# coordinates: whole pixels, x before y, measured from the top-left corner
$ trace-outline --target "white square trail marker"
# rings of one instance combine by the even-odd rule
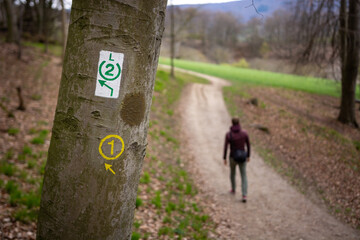
[[[120,85],[122,72],[122,68],[124,59],[124,53],[118,53],[109,51],[101,50],[99,56],[98,68],[97,75],[96,83],[95,96],[103,97],[108,98],[118,98],[120,89]]]

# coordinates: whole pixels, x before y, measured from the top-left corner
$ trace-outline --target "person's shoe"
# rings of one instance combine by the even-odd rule
[[[243,196],[242,201],[244,204],[245,202],[246,204],[247,200],[246,196]]]
[[[235,194],[235,190],[231,189],[229,192],[232,194]]]

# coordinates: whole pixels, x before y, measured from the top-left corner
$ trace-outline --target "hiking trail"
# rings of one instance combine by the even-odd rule
[[[209,80],[212,84],[191,84],[186,87],[179,104],[182,134],[182,139],[185,143],[184,151],[192,161],[190,165],[196,173],[194,177],[203,191],[215,202],[214,211],[222,215],[217,219],[227,219],[227,225],[231,232],[225,239],[344,239],[360,239],[360,233],[356,230],[338,220],[327,212],[326,208],[317,205],[311,201],[304,195],[299,192],[262,160],[252,147],[251,160],[247,165],[248,187],[248,202],[245,204],[241,202],[241,187],[238,167],[236,174],[237,193],[233,195],[229,194],[230,186],[229,176],[230,172],[229,165],[224,166],[222,158],[225,133],[229,130],[231,119],[225,105],[222,93],[222,87],[229,85],[227,81],[211,76],[177,69]]]

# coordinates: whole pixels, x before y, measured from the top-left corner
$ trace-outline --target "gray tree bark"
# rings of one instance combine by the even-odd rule
[[[17,30],[16,19],[16,15],[14,11],[14,7],[13,2],[12,0],[4,0],[4,4],[6,12],[7,20],[7,32],[6,41],[9,42],[16,42],[18,35]]]
[[[359,51],[360,47],[359,30],[359,4],[357,0],[341,0],[340,11],[340,51],[341,65],[342,77],[341,82],[342,86],[341,105],[338,120],[343,123],[358,127],[358,124],[356,120],[355,108],[356,90],[356,81],[358,73],[359,63]]]
[[[38,222],[37,239],[130,239],[132,227],[138,183],[147,144],[146,140],[150,108],[164,22],[166,0],[120,0],[116,1],[82,0],[73,0],[70,23],[62,77],[45,174]],[[93,95],[98,83],[99,53],[102,50],[125,54],[121,73],[121,83],[118,98],[106,98]],[[106,160],[103,156],[112,157],[120,153],[120,157],[113,160]],[[105,88],[109,82],[103,81],[101,86]],[[119,141],[113,135],[121,137],[123,144]],[[121,147],[125,149],[121,155]]]

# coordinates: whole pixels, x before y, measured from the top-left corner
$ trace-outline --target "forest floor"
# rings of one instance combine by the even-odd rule
[[[44,172],[51,135],[52,124],[54,116],[61,74],[61,59],[51,54],[44,54],[41,49],[24,46],[22,60],[17,59],[17,45],[3,44],[0,47],[0,71],[2,78],[0,91],[0,239],[36,239],[36,224],[39,207]],[[149,128],[147,153],[143,165],[143,172],[139,185],[132,239],[171,239],[175,238],[190,239],[221,239],[223,223],[218,224],[213,221],[210,213],[215,211],[214,207],[209,200],[202,198],[185,168],[180,152],[180,141],[178,137],[179,125],[175,118],[174,110],[180,96],[183,87],[189,82],[204,82],[204,80],[187,75],[177,77],[177,81],[170,81],[168,72],[159,71],[156,80]],[[16,87],[21,87],[21,94],[26,110],[18,110],[19,102]]]
[[[222,151],[224,135],[228,128],[230,118],[223,101],[222,89],[223,81],[209,78],[214,84],[187,84],[202,81],[179,73],[177,82],[169,80],[167,72],[159,71],[155,88],[148,137],[149,143],[141,177],[136,207],[133,239],[325,239],[359,239],[359,233],[328,214],[327,206],[334,206],[331,212],[356,227],[359,223],[359,171],[357,143],[360,139],[359,132],[342,126],[331,120],[336,112],[336,101],[332,98],[258,87],[238,86],[224,90],[231,114],[239,114],[257,149],[249,165],[249,202],[245,205],[239,202],[240,193],[234,196],[229,195],[228,168],[222,165]],[[39,206],[42,181],[47,155],[61,74],[61,59],[29,47],[24,48],[22,60],[16,60],[16,45],[0,45],[0,71],[2,78],[0,89],[0,170],[0,239],[35,239],[37,211]],[[19,99],[16,89],[19,85],[21,89],[26,111],[17,110]],[[256,129],[252,124],[260,124],[268,127],[271,133],[265,133]],[[259,107],[247,103],[251,97],[258,97]],[[269,162],[285,177],[281,177],[270,167],[263,162]],[[313,159],[321,159],[322,165],[310,165]],[[316,197],[307,193],[317,191]],[[15,117],[8,117],[10,111]]]

